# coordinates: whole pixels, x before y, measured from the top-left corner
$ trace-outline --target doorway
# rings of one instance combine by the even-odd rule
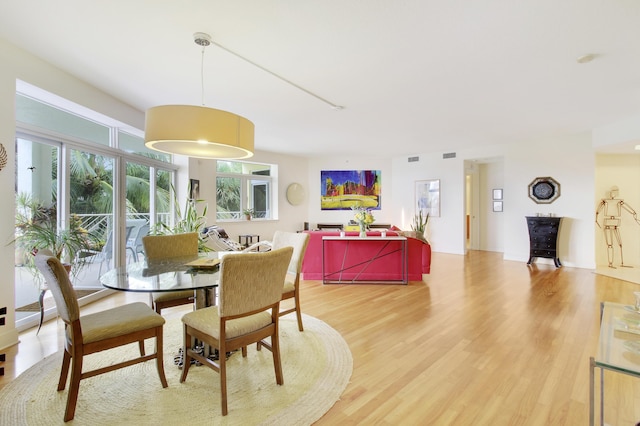
[[[465,181],[465,201],[464,205],[465,211],[465,253],[469,250],[480,250],[500,252],[504,252],[503,227],[503,212],[493,211],[493,194],[495,189],[500,189],[502,194],[504,184],[503,157],[492,158],[472,159],[464,161]]]

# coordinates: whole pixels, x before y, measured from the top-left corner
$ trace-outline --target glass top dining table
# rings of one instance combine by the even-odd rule
[[[169,292],[187,290],[196,290],[217,287],[219,283],[219,265],[208,266],[206,260],[202,266],[195,267],[187,264],[196,260],[203,260],[202,256],[188,256],[159,261],[149,264],[145,262],[135,262],[110,270],[99,278],[104,287],[115,290],[134,292]],[[216,251],[207,255],[214,263],[217,256]]]

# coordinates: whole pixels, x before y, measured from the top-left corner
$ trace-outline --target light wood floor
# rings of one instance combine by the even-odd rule
[[[355,424],[398,425],[587,425],[589,409],[589,357],[595,355],[599,326],[599,303],[603,300],[632,304],[634,290],[640,290],[637,284],[595,274],[589,270],[543,265],[528,267],[523,263],[503,261],[500,253],[472,252],[467,256],[433,253],[432,271],[425,282],[412,282],[408,285],[324,285],[316,281],[303,282],[302,303],[304,312],[325,321],[342,334],[353,354],[354,369],[351,381],[341,399],[316,425]],[[0,379],[0,387],[44,357],[58,350],[61,344],[61,321],[49,321],[36,338],[34,330],[21,333],[21,344],[7,350],[6,376]],[[605,372],[605,421],[611,425],[633,425],[640,420],[640,380],[613,373]],[[119,294],[83,308],[87,312],[132,300],[147,300],[144,295]],[[167,310],[167,316],[180,317],[188,307]]]

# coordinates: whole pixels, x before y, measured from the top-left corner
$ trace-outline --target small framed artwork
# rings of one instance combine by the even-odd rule
[[[433,180],[428,180],[416,181],[415,186],[416,212],[423,211],[423,213],[428,213],[430,217],[440,217],[440,181],[438,178]]]
[[[200,195],[199,180],[194,179],[190,179],[190,193],[191,191],[190,197],[193,201],[199,199]]]
[[[501,189],[493,189],[493,200],[502,200],[503,198],[503,190]]]
[[[493,201],[493,212],[503,212],[503,202],[501,201]]]

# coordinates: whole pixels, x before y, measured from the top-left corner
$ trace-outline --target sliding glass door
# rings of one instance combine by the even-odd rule
[[[16,138],[16,224],[15,237],[19,238],[28,231],[28,227],[35,222],[47,220],[51,220],[58,227],[58,220],[54,213],[58,211],[57,198],[60,151],[60,145],[53,143],[41,143],[23,138]],[[15,244],[15,267],[14,272],[15,290],[16,321],[39,313],[38,301],[44,282],[40,275],[36,272],[30,244]]]
[[[41,231],[50,236],[68,235],[73,239],[82,241],[82,249],[76,252],[60,251],[62,261],[71,264],[70,278],[76,290],[96,291],[103,289],[98,278],[112,267],[145,259],[140,239],[160,223],[173,224],[173,196],[171,188],[174,183],[176,166],[171,163],[171,156],[146,149],[140,131],[99,115],[93,115],[84,108],[74,111],[66,101],[61,108],[19,92],[16,96],[16,219],[16,243],[15,257],[16,325],[19,330],[34,324],[34,317],[39,317],[38,299],[45,285],[33,262],[34,233],[23,239],[28,229]],[[44,304],[48,317],[55,313],[55,307],[49,295]],[[54,249],[46,240],[38,247]]]
[[[117,244],[124,244],[114,232],[114,172],[115,158],[87,150],[69,149],[69,175],[64,178],[69,181],[68,190],[69,197],[60,198],[69,202],[69,217],[64,228],[80,232],[87,232],[90,236],[90,247],[83,251],[80,259],[68,259],[78,265],[78,273],[71,277],[75,288],[85,288],[102,289],[99,279],[100,274],[105,272],[114,265],[114,249]],[[62,193],[66,192],[66,184]]]

